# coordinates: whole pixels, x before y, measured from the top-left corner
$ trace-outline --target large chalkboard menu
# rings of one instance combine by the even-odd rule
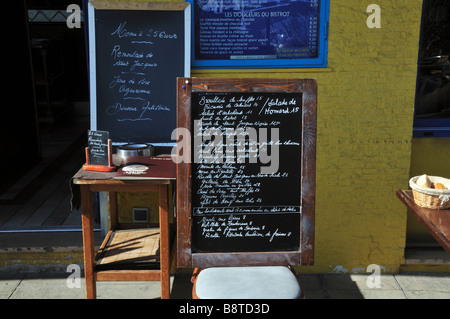
[[[265,63],[271,65],[273,60],[278,60],[277,64],[319,64],[325,54],[326,29],[328,17],[328,0],[275,0],[253,1],[218,0],[188,0],[193,4],[194,66],[230,66],[235,65],[246,67],[254,65],[261,66]]]
[[[171,143],[171,132],[176,128],[176,77],[188,76],[190,72],[190,7],[188,3],[119,2],[112,1],[94,1],[89,3],[89,36],[91,103],[91,129],[108,131],[114,144],[133,143]]]
[[[178,267],[199,267],[225,265],[260,264],[279,264],[288,265],[311,264],[313,259],[314,227],[316,92],[316,81],[307,79],[224,79],[180,78],[178,84],[178,128],[189,129],[189,137],[179,135],[177,155],[190,153],[178,160],[177,189],[178,219]]]

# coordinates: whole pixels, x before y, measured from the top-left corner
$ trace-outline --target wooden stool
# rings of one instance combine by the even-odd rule
[[[192,295],[193,299],[304,299],[304,292],[293,270],[284,266],[260,266],[256,267],[217,267],[201,269],[195,268],[191,280],[193,284]]]

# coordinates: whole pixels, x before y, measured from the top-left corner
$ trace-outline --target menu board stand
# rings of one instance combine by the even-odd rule
[[[177,125],[178,129],[177,158],[177,267],[250,266],[274,265],[289,266],[314,264],[315,167],[316,134],[317,84],[314,79],[252,79],[178,78],[177,89]]]

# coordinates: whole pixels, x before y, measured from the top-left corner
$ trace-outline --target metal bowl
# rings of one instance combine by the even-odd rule
[[[119,146],[117,150],[117,156],[124,158],[132,156],[149,156],[153,155],[154,149],[152,145],[143,143],[142,144],[138,143],[139,144],[132,143],[131,144],[127,144]]]

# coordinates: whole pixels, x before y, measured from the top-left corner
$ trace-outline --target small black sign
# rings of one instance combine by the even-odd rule
[[[109,150],[108,146],[109,132],[107,131],[98,131],[88,130],[88,147],[89,151],[88,156],[88,165],[96,165],[109,166]]]

